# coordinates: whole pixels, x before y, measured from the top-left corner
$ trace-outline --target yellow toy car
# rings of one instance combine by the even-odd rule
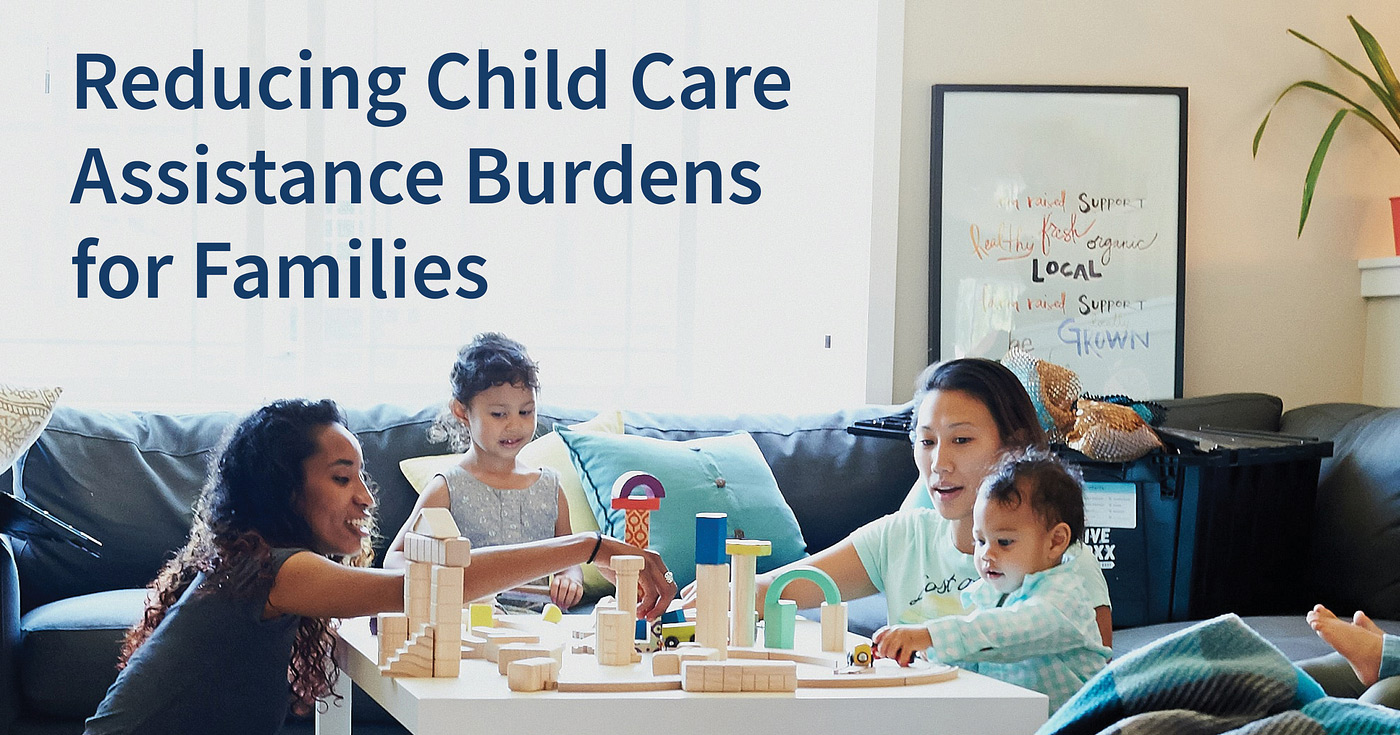
[[[674,649],[682,642],[691,642],[695,640],[695,624],[693,621],[662,624],[661,638],[665,649]]]

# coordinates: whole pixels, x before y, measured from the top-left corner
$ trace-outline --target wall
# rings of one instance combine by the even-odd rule
[[[1186,396],[1229,391],[1262,391],[1280,395],[1289,407],[1319,402],[1361,400],[1367,326],[1355,260],[1392,254],[1387,196],[1400,193],[1400,161],[1381,137],[1353,117],[1341,126],[1322,174],[1305,233],[1296,237],[1303,178],[1319,136],[1336,109],[1318,95],[1293,93],[1272,118],[1257,160],[1251,158],[1251,138],[1272,100],[1290,83],[1307,77],[1342,86],[1364,100],[1365,87],[1285,30],[1292,27],[1359,66],[1369,66],[1345,15],[1356,15],[1400,63],[1400,16],[1391,0],[1292,2],[1181,0],[1167,3],[1009,0],[991,3],[910,0],[906,3],[898,263],[896,287],[894,399],[906,399],[926,356],[931,85],[938,83],[1005,83],[1182,86],[1189,87],[1187,274],[1184,385]]]
[[[1400,345],[1400,296],[1369,298],[1366,303],[1367,325],[1364,377],[1362,402],[1380,405],[1400,406]]]

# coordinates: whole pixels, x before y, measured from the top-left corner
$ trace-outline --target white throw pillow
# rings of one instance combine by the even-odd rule
[[[38,437],[48,423],[55,403],[63,390],[58,387],[32,388],[0,383],[0,473],[7,471],[19,456],[25,452]]]

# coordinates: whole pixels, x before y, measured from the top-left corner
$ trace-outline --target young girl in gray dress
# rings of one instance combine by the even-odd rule
[[[498,333],[484,333],[460,350],[451,371],[452,397],[445,426],[437,427],[460,443],[464,432],[469,445],[457,464],[436,476],[423,490],[411,519],[424,507],[449,507],[461,533],[477,548],[527,542],[571,533],[568,504],[553,469],[527,466],[517,458],[522,448],[534,438],[536,426],[535,403],[539,385],[537,364],[529,358],[523,345]],[[581,566],[574,566],[553,575],[549,587],[550,599],[565,611],[579,602],[583,594]],[[385,566],[402,565],[403,542],[408,529],[406,525],[394,539]]]

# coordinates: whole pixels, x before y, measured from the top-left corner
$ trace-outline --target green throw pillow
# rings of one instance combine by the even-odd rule
[[[703,512],[727,512],[729,538],[741,533],[744,538],[771,541],[773,554],[756,560],[760,573],[799,559],[805,554],[805,543],[795,517],[781,495],[771,471],[752,436],[745,432],[678,442],[628,435],[575,432],[559,426],[556,433],[564,440],[582,482],[585,496],[604,534],[624,539],[625,512],[611,509],[611,490],[618,477],[629,471],[644,471],[658,478],[666,492],[659,509],[650,514],[650,547],[661,555],[681,588],[695,578],[695,514]]]
[[[933,509],[933,506],[931,497],[922,479],[916,480],[909,493],[901,505],[900,510],[915,508]]]

